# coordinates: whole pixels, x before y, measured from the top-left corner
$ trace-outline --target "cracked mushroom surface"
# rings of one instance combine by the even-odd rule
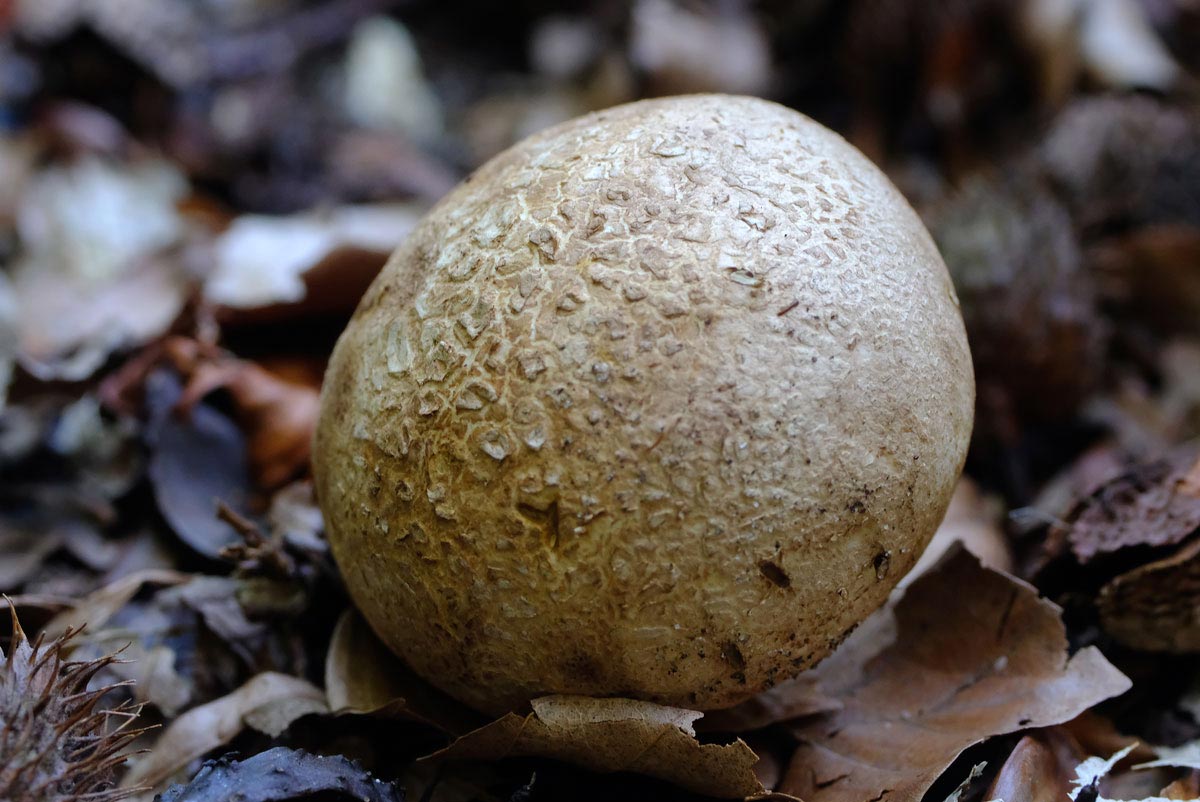
[[[965,457],[973,417],[974,377],[957,300],[941,258],[917,215],[882,173],[839,136],[793,110],[754,98],[700,95],[637,102],[591,114],[539,133],[489,161],[438,204],[400,247],[371,287],[335,349],[326,377],[314,457],[318,490],[334,553],[356,603],[382,639],[426,679],[476,708],[497,714],[549,693],[625,696],[696,709],[726,707],[814,665],[881,602],[916,561],[943,516]]]

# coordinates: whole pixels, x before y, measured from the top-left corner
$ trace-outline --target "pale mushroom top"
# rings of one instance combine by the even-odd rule
[[[582,117],[532,137],[490,161],[440,203],[387,263],[338,344],[327,374],[315,454],[318,488],[334,551],[356,603],[383,639],[427,679],[483,710],[500,711],[547,692],[624,695],[698,708],[724,707],[810,666],[881,602],[916,560],[943,515],[965,456],[973,415],[973,373],[957,301],[942,261],[918,217],[881,172],[840,137],[794,111],[762,100],[707,94],[639,102]]]

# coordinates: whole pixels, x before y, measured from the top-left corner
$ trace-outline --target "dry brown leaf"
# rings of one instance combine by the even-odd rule
[[[857,633],[829,660],[814,669],[826,689],[844,702],[842,711],[797,724],[792,730],[802,742],[779,789],[812,802],[860,802],[887,796],[888,802],[915,802],[964,749],[988,736],[1065,722],[1098,702],[1126,691],[1131,683],[1094,648],[1083,649],[1068,660],[1065,631],[1058,606],[1039,598],[1034,588],[1014,578],[982,567],[976,558],[957,546],[940,564],[911,585],[895,608],[896,640],[880,652],[878,639]]]
[[[339,714],[361,714],[404,718],[428,724],[454,736],[473,730],[483,722],[481,717],[420,679],[377,638],[357,610],[349,609],[340,618],[333,632],[325,666],[326,695],[329,709]]]
[[[533,712],[527,716],[510,714],[464,736],[423,760],[496,760],[508,757],[546,757],[572,763],[599,772],[633,772],[666,780],[692,791],[719,798],[747,798],[767,793],[753,771],[759,757],[740,739],[729,745],[703,744],[696,740],[693,724],[703,713],[640,701],[572,696],[547,696],[532,701]]]
[[[818,678],[809,672],[763,692],[731,708],[708,712],[697,724],[697,730],[708,732],[727,732],[740,733],[763,728],[772,724],[818,714],[834,712],[842,708],[841,701],[826,694],[820,687]]]
[[[1060,729],[1072,737],[1086,755],[1097,755],[1112,754],[1132,746],[1129,756],[1130,761],[1148,761],[1154,758],[1155,752],[1149,747],[1141,743],[1135,738],[1121,734],[1111,720],[1093,711],[1086,711],[1072,720],[1061,725]]]
[[[253,362],[239,359],[185,338],[172,338],[165,345],[166,354],[180,372],[189,377],[178,406],[186,409],[198,403],[204,396],[218,389],[225,389],[233,400],[240,426],[247,439],[247,453],[252,473],[259,486],[268,489],[277,488],[307,469],[319,403],[317,388],[284,381]]]
[[[1200,772],[1193,771],[1185,777],[1175,781],[1162,790],[1161,796],[1169,800],[1179,800],[1185,802],[1193,802],[1200,797]]]
[[[1078,765],[1086,756],[1073,739],[1059,728],[1052,728],[1022,738],[1004,763],[983,798],[989,800],[997,799],[1027,802],[1062,802],[1070,792],[1074,766]]]
[[[178,585],[192,578],[188,574],[166,569],[144,569],[118,579],[86,596],[69,609],[60,613],[48,622],[42,631],[46,638],[51,639],[59,636],[69,630],[87,625],[92,631],[96,631],[125,606],[146,584],[161,585]]]
[[[672,0],[638,0],[631,9],[629,52],[633,64],[644,73],[652,94],[680,94],[696,92],[721,92],[737,94],[760,94],[767,90],[771,77],[770,44],[759,20],[740,6],[715,7],[707,13]]]
[[[1012,559],[1007,538],[1000,526],[998,510],[981,493],[977,485],[965,478],[960,481],[943,522],[916,566],[901,582],[899,587],[906,587],[934,565],[938,559],[957,543],[961,543],[989,567],[1001,570],[1011,570]],[[839,710],[843,703],[822,690],[816,673],[805,673],[793,680],[766,691],[732,708],[709,712],[696,726],[703,731],[744,732],[765,727],[771,724]]]
[[[8,389],[18,354],[19,321],[17,299],[6,274],[0,274],[0,413],[5,409]]]
[[[298,716],[325,710],[324,693],[310,683],[300,678],[273,672],[265,672],[256,676],[228,695],[190,710],[172,722],[162,733],[150,751],[135,763],[121,783],[124,788],[144,786],[160,790],[163,785],[192,761],[229,742],[247,726],[265,726],[268,732],[281,732],[291,720],[283,723],[280,713],[285,710]]]
[[[928,570],[956,543],[960,542],[987,567],[1006,572],[1012,572],[1013,560],[1008,540],[1001,526],[1002,508],[987,498],[973,481],[964,477],[959,481],[944,519],[912,571],[900,582],[899,587],[906,587]]]
[[[144,343],[162,334],[181,310],[188,291],[188,279],[173,260],[155,257],[159,252],[178,243],[185,227],[174,206],[187,190],[186,179],[172,164],[155,159],[118,165],[92,157],[42,170],[21,198],[17,219],[24,254],[10,276],[18,312],[20,360],[25,369],[42,380],[88,378],[116,349]]]
[[[1137,317],[1138,322],[1151,326],[1158,331],[1177,331],[1196,332],[1198,323],[1196,312],[1200,307],[1200,234],[1200,228],[1180,223],[1159,223],[1139,227],[1128,233],[1110,238],[1095,246],[1089,256],[1096,269],[1114,287],[1110,292]]]
[[[1196,449],[1188,447],[1176,451],[1162,459],[1141,465],[1105,483],[1077,505],[1070,519],[1067,539],[1077,559],[1084,564],[1097,556],[1132,546],[1163,546],[1180,542],[1200,526],[1200,496],[1188,478],[1197,461]]]
[[[215,246],[217,264],[204,286],[205,297],[215,304],[236,309],[300,303],[306,296],[305,274],[341,247],[369,251],[379,255],[380,265],[415,225],[422,210],[418,205],[351,206],[287,217],[248,215],[239,216],[220,237]]]
[[[1179,653],[1200,651],[1200,540],[1191,542],[1169,557],[1146,564],[1116,577],[1101,589],[1097,602],[1102,624],[1105,630],[1124,645],[1140,650]]]

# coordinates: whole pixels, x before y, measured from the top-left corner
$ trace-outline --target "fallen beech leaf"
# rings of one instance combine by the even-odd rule
[[[1118,576],[1103,587],[1097,599],[1101,622],[1105,630],[1124,645],[1140,650],[1178,653],[1200,651],[1200,539],[1186,545],[1173,555],[1141,566]]]
[[[188,291],[187,283],[165,259],[149,259],[119,277],[100,284],[75,278],[61,278],[35,264],[28,265],[17,272],[13,282],[20,311],[19,362],[26,371],[43,381],[61,380],[78,381],[88,378],[114,353],[122,349],[142,345],[165,332],[182,310]]]
[[[14,365],[18,354],[18,310],[16,298],[6,274],[0,274],[0,413],[5,409],[8,387],[12,377]]]
[[[870,628],[854,634],[831,658],[814,669],[824,688],[845,704],[840,712],[797,723],[792,729],[801,742],[779,790],[813,802],[860,802],[886,795],[889,802],[915,802],[965,748],[990,736],[1064,722],[1097,703],[1127,690],[1131,683],[1093,648],[1085,648],[1068,660],[1065,630],[1057,605],[1039,598],[1035,589],[1019,580],[985,568],[961,547],[955,547],[936,567],[912,584],[894,608],[896,640],[881,651]]]
[[[916,565],[900,582],[899,587],[906,587],[928,570],[956,543],[960,542],[987,567],[1006,572],[1012,572],[1013,562],[1008,540],[1000,524],[1002,511],[985,497],[975,483],[964,477],[959,481],[944,519]]]
[[[165,370],[151,374],[146,383],[147,397],[152,410],[148,434],[153,444],[147,472],[162,515],[180,539],[199,554],[216,559],[224,547],[239,542],[240,538],[231,526],[217,517],[217,500],[237,510],[243,510],[250,492],[245,442],[238,426],[214,408],[201,404],[193,406],[185,417],[172,411],[178,398],[176,380]]]
[[[1139,770],[1160,767],[1186,768],[1200,771],[1200,742],[1193,741],[1177,747],[1156,747],[1154,751],[1157,757],[1153,760],[1137,764],[1133,768]]]
[[[266,711],[284,706],[300,715],[325,710],[323,693],[310,683],[300,678],[273,672],[265,672],[256,676],[228,695],[189,710],[166,727],[149,752],[135,762],[122,781],[121,787],[128,788],[142,786],[157,788],[194,760],[229,742],[257,717],[260,722],[269,716]],[[279,719],[274,717],[274,728],[278,727]],[[300,700],[309,701],[308,705],[299,704]]]
[[[189,281],[173,260],[156,258],[155,253],[178,242],[185,230],[174,204],[186,191],[186,179],[172,165],[155,159],[122,166],[87,157],[65,167],[52,167],[41,172],[22,197],[17,220],[25,256],[12,272],[12,285],[18,310],[20,361],[28,371],[42,380],[87,378],[117,349],[146,342],[164,332],[182,309]]]
[[[1200,774],[1194,772],[1183,778],[1175,781],[1162,790],[1161,794],[1165,799],[1183,802],[1194,802],[1200,798]]]
[[[430,725],[452,735],[464,734],[481,725],[482,718],[419,678],[377,638],[361,615],[355,609],[348,609],[340,618],[332,635],[325,667],[326,696],[329,708],[337,714],[361,714],[410,719]]]
[[[968,775],[945,800],[945,802],[960,802],[963,795],[974,781],[981,777],[987,765],[986,761],[973,765]]]
[[[1186,448],[1174,452],[1165,458],[1141,465],[1105,483],[1078,504],[1069,518],[1068,542],[1080,563],[1086,563],[1097,556],[1132,546],[1160,546],[1178,543],[1200,527],[1200,497],[1187,479],[1196,461],[1196,449]]]
[[[81,599],[69,609],[58,614],[43,627],[42,634],[49,639],[60,636],[69,629],[76,629],[87,625],[90,630],[97,631],[134,598],[144,585],[178,585],[191,579],[188,574],[166,569],[148,569],[135,572],[112,582]]]
[[[1131,745],[1135,748],[1130,754],[1130,760],[1148,760],[1154,757],[1154,751],[1134,738],[1121,734],[1111,720],[1093,711],[1087,711],[1059,727],[1079,746],[1083,754],[1071,763],[1071,768],[1087,755],[1111,754]]]
[[[569,696],[547,696],[531,701],[533,712],[526,717],[511,713],[462,737],[423,760],[495,760],[508,757],[539,756],[570,762],[598,772],[628,771],[656,777],[708,796],[724,798],[745,798],[766,794],[753,770],[758,758],[742,739],[728,745],[702,744],[695,739],[693,724],[703,713],[634,700]]]
[[[772,724],[823,713],[829,713],[842,709],[841,701],[828,695],[820,688],[818,679],[812,673],[804,673],[794,679],[767,690],[731,708],[707,712],[702,720],[697,722],[697,729],[704,732],[725,732],[740,733],[763,728]]]
[[[1080,763],[1075,769],[1076,777],[1071,782],[1074,787],[1068,795],[1071,800],[1077,800],[1082,793],[1085,798],[1095,800],[1095,802],[1113,802],[1100,795],[1098,791],[1099,782],[1110,774],[1116,765],[1133,751],[1135,746],[1131,745],[1113,754],[1107,759],[1096,756],[1089,757]],[[1158,802],[1159,798],[1148,798],[1141,802]],[[1085,789],[1088,793],[1084,794]]]
[[[240,802],[282,802],[304,799],[320,794],[322,799],[362,802],[404,802],[404,793],[390,784],[374,778],[357,764],[341,756],[319,756],[283,747],[276,747],[242,761],[236,761],[224,758],[206,763],[189,783],[172,787],[161,796],[161,802],[225,802],[234,798]]]
[[[205,297],[213,303],[232,308],[253,308],[303,301],[306,293],[304,275],[337,249],[348,247],[374,251],[384,259],[403,240],[419,218],[420,207],[406,205],[344,207],[323,212],[284,217],[245,215],[237,218],[216,242],[217,263],[204,288]]]
[[[187,384],[178,400],[178,407],[184,410],[194,409],[206,395],[218,389],[225,389],[233,399],[239,424],[246,437],[246,448],[251,472],[260,487],[273,490],[307,469],[319,405],[319,388],[286,381],[252,362],[238,359],[226,353],[185,338],[172,338],[165,343],[164,352],[179,372],[187,377]]]
[[[1086,757],[1069,736],[1053,728],[1022,738],[1004,763],[983,798],[989,800],[997,799],[1027,802],[1061,802],[1071,791],[1072,768]]]
[[[284,381],[251,362],[230,359],[232,369],[222,377],[221,385],[231,394],[236,406],[240,424],[247,437],[247,449],[251,472],[260,487],[270,489],[277,488],[307,469],[319,405],[319,394],[317,389]],[[203,381],[203,374],[198,372],[192,380]]]

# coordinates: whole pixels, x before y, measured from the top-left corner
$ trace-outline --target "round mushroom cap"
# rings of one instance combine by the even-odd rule
[[[839,136],[791,109],[749,97],[699,95],[636,102],[591,114],[534,135],[488,162],[437,205],[389,260],[339,341],[327,372],[314,454],[316,481],[332,547],[354,601],[381,638],[421,676],[475,708],[498,713],[550,693],[630,697],[698,709],[726,707],[816,664],[876,607],[915,563],[944,514],[965,457],[973,416],[974,378],[957,298],[940,256],[915,212],[881,172]]]

